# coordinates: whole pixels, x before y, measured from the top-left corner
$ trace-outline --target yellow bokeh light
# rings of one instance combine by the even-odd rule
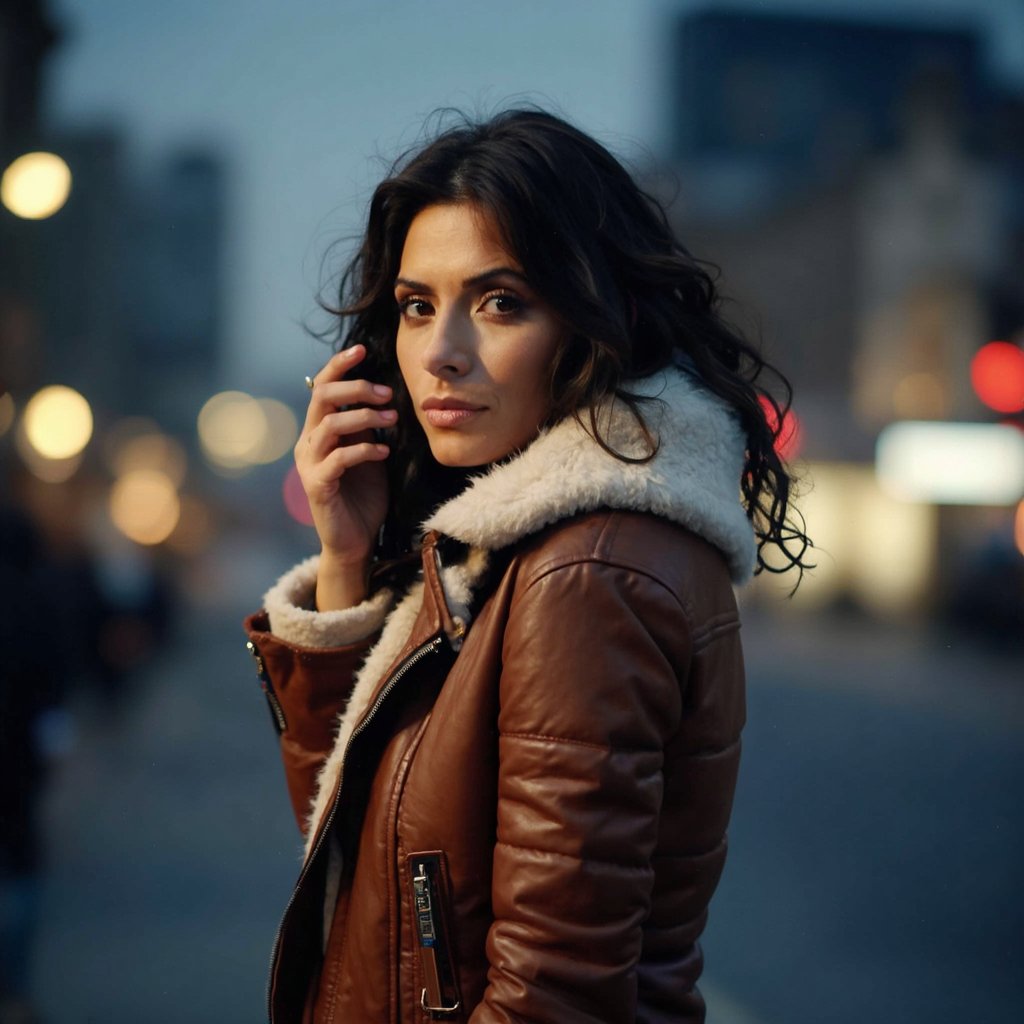
[[[258,401],[246,393],[235,391],[227,391],[215,395],[204,404],[198,416],[197,427],[202,448],[207,458],[215,465],[231,469],[236,469],[251,466],[266,443],[269,427],[266,414]]]
[[[184,481],[187,470],[187,457],[180,443],[156,430],[123,439],[112,447],[109,453],[109,463],[116,476],[121,476],[133,471],[146,469],[157,470],[165,474],[176,487],[180,487]]]
[[[131,471],[118,478],[111,490],[109,501],[109,514],[116,527],[130,539],[142,545],[156,545],[167,539],[177,526],[181,510],[180,502],[174,482],[160,470],[141,469]]]
[[[1024,501],[1021,501],[1018,505],[1015,513],[1014,536],[1016,547],[1023,557],[1024,555]]]
[[[16,409],[13,398],[9,392],[0,394],[0,438],[10,429],[14,421]]]
[[[254,461],[264,464],[275,462],[290,452],[294,445],[298,435],[298,424],[294,413],[286,404],[276,399],[263,398],[257,400],[266,420],[266,428],[262,444],[252,457]]]
[[[44,219],[58,212],[65,204],[70,193],[72,178],[71,171],[63,159],[55,154],[46,152],[33,152],[22,155],[8,166],[0,180],[0,201],[15,215],[25,219]]]
[[[73,389],[62,385],[53,385],[40,390],[29,400],[24,413],[24,425],[27,440],[39,455],[48,459],[67,459],[80,453],[90,441],[93,428],[93,418],[89,404],[83,396]]]
[[[30,444],[25,434],[23,420],[15,434],[15,446],[23,462],[33,476],[46,483],[55,484],[63,483],[71,479],[79,469],[83,461],[81,453],[62,459],[52,459],[43,457]]]

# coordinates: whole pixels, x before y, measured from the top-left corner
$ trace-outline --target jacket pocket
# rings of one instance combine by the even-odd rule
[[[408,854],[407,864],[412,890],[413,935],[417,945],[422,977],[420,1006],[428,1019],[449,1019],[461,1010],[461,1001],[452,953],[452,923],[449,904],[447,867],[443,851]]]

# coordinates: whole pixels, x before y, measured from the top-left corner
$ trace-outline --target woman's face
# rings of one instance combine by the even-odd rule
[[[445,466],[466,467],[489,464],[530,443],[548,414],[550,367],[565,329],[528,284],[515,257],[507,251],[491,218],[473,203],[428,206],[414,218],[407,233],[394,290],[400,310],[397,344],[397,359],[417,417],[436,460]]]

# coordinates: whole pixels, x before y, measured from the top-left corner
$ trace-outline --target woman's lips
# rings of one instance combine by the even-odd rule
[[[452,427],[459,426],[478,415],[484,408],[450,407],[433,407],[424,409],[424,416],[429,423],[436,427]]]

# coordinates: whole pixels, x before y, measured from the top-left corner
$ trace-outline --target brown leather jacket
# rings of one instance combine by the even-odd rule
[[[579,509],[543,528],[525,528],[510,546],[500,511],[491,552],[502,549],[501,572],[484,573],[485,558],[442,569],[432,532],[423,547],[423,578],[388,616],[383,629],[348,644],[297,643],[290,614],[318,617],[300,607],[315,572],[293,590],[295,606],[272,631],[265,611],[247,621],[251,643],[279,725],[289,790],[300,826],[308,827],[307,855],[275,945],[269,997],[272,1021],[404,1022],[432,1020],[487,1022],[674,1022],[703,1020],[703,1003],[695,985],[703,963],[698,940],[723,865],[744,713],[743,666],[731,576],[751,551],[737,530],[718,548],[690,528],[624,500],[614,486],[600,492],[622,508]],[[448,516],[449,534],[459,535],[458,516]],[[473,594],[473,585],[487,576],[486,594]],[[507,499],[521,490],[513,474]]]

